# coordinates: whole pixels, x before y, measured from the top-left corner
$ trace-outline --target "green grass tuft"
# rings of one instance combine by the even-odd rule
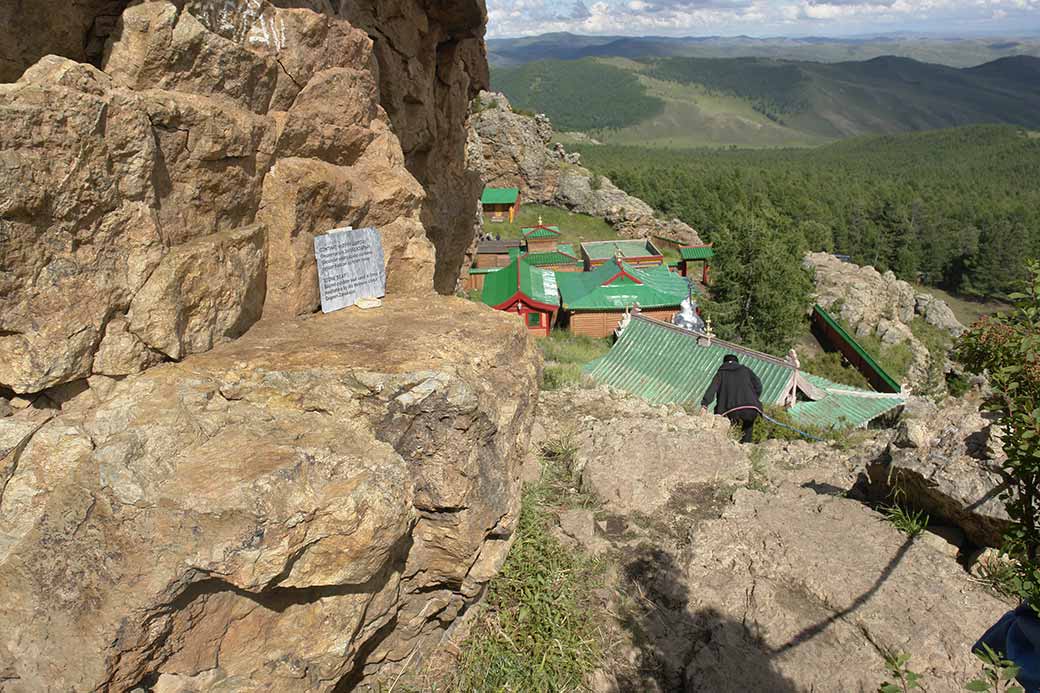
[[[538,344],[546,361],[543,371],[542,390],[554,390],[584,386],[588,381],[582,370],[582,366],[606,354],[610,348],[609,340],[592,338],[574,334],[568,331],[558,330],[552,332],[549,337],[539,340]]]
[[[916,511],[897,504],[882,509],[886,520],[894,525],[897,529],[910,537],[918,536],[927,528],[930,522],[930,517],[923,511]]]
[[[485,608],[466,642],[450,689],[461,693],[470,691],[539,692],[580,690],[588,675],[597,668],[602,658],[601,634],[595,612],[591,607],[591,589],[602,579],[603,565],[579,552],[566,549],[552,536],[553,516],[547,509],[560,497],[559,483],[570,475],[577,448],[566,436],[549,441],[542,450],[547,473],[542,482],[525,488],[516,540],[500,573],[491,583]]]

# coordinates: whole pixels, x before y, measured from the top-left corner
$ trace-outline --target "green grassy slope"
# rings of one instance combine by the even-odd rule
[[[660,112],[663,108],[663,101],[647,94],[645,88],[632,72],[607,64],[587,60],[563,63],[551,61],[531,63],[515,69],[496,71],[494,77],[495,87],[508,95],[514,107],[524,110],[549,113],[557,127],[566,130],[586,130],[604,128],[620,128],[637,123]]]
[[[1040,127],[1040,59],[1022,56],[998,60],[975,68],[959,69],[888,56],[864,62],[816,63],[754,58],[725,59],[667,58],[635,60],[615,58],[575,61],[547,61],[493,71],[493,86],[504,91],[519,107],[548,113],[560,130],[582,130],[607,143],[677,147],[723,145],[762,146],[804,146],[861,134],[883,134],[954,127],[980,123],[1006,123],[1035,129]]]

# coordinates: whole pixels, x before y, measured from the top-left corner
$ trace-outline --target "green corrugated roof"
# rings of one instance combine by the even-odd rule
[[[844,428],[861,426],[905,403],[905,398],[889,394],[874,393],[833,383],[823,378],[809,374],[803,374],[813,385],[825,391],[828,395],[819,401],[801,401],[792,406],[789,411],[793,418],[801,423],[823,428]]]
[[[608,354],[586,366],[584,370],[596,381],[617,389],[635,394],[655,404],[679,404],[687,402],[699,402],[727,353],[732,353],[758,375],[763,385],[762,403],[773,404],[781,402],[797,371],[785,361],[718,340],[705,347],[698,342],[698,334],[640,316],[633,318],[621,337]],[[806,380],[817,388],[822,400],[811,402],[798,402],[789,411],[797,422],[824,427],[859,427],[906,402],[902,396],[876,393],[836,384],[822,378],[802,373]]]
[[[612,259],[592,271],[579,273],[560,273],[557,279],[563,308],[567,310],[613,310],[631,308],[636,302],[644,309],[676,307],[689,295],[689,285],[685,279],[662,266],[647,268],[635,268],[623,262],[619,265],[616,260]]]
[[[555,272],[538,268],[522,259],[514,259],[509,265],[486,276],[481,298],[485,304],[495,307],[505,304],[518,295],[532,302],[554,307],[559,306],[559,294],[557,289]]]
[[[497,188],[489,187],[484,189],[481,199],[481,204],[513,204],[519,196],[519,188]]]
[[[573,246],[569,244],[558,244],[555,251],[528,253],[522,256],[527,262],[536,266],[561,265],[578,265],[583,264],[581,260],[573,254]]]
[[[558,238],[561,234],[560,229],[556,226],[539,226],[535,227],[521,228],[522,235],[527,239],[553,239]]]
[[[658,256],[662,254],[647,240],[620,240],[616,241],[604,241],[584,243],[581,247],[591,260],[597,260],[614,258],[619,251],[623,258]]]
[[[695,246],[691,247],[680,247],[681,259],[691,261],[705,260],[713,258],[715,254],[713,247],[709,246]]]
[[[814,306],[814,311],[845,341],[876,375],[892,392],[901,392],[901,387],[863,347],[819,304]],[[871,379],[872,386],[879,387],[877,380]]]

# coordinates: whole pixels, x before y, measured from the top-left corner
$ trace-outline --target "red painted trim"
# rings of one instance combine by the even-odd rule
[[[620,268],[620,271],[613,276],[608,280],[600,286],[607,286],[611,284],[620,277],[624,276],[630,279],[640,286],[644,283],[634,276],[627,272],[624,268]]]
[[[555,312],[559,307],[539,302],[534,300],[518,291],[507,300],[492,307],[497,310],[508,310],[518,303],[524,306],[534,308],[541,311]]]

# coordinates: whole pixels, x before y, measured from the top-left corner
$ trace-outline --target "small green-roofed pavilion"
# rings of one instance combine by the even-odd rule
[[[518,302],[540,310],[553,311],[559,307],[560,302],[555,272],[539,268],[521,258],[516,258],[508,266],[487,274],[481,296],[483,303],[500,310],[507,310]]]
[[[623,261],[612,259],[589,272],[577,273],[559,273],[557,277],[562,307],[567,311],[594,310],[613,310],[630,308],[637,302],[642,309],[665,308],[677,306],[690,295],[690,285],[685,279],[661,266],[646,268],[634,268]]]
[[[524,238],[528,240],[537,239],[558,239],[562,234],[558,226],[539,226],[523,228],[521,232]]]
[[[513,205],[517,200],[520,193],[519,188],[498,188],[488,187],[484,189],[481,199],[481,203],[485,205]]]
[[[712,246],[690,246],[690,247],[680,247],[680,255],[682,260],[691,261],[703,261],[712,259],[716,255]]]
[[[716,339],[707,340],[703,334],[686,330],[642,316],[634,316],[612,349],[603,357],[588,364],[584,370],[594,381],[639,396],[654,404],[699,403],[726,355],[731,353],[757,374],[763,385],[762,402],[767,405],[790,405],[788,411],[796,422],[825,429],[862,428],[876,418],[905,404],[907,398],[901,394],[879,393],[834,383],[823,378],[802,372],[791,362]]]

